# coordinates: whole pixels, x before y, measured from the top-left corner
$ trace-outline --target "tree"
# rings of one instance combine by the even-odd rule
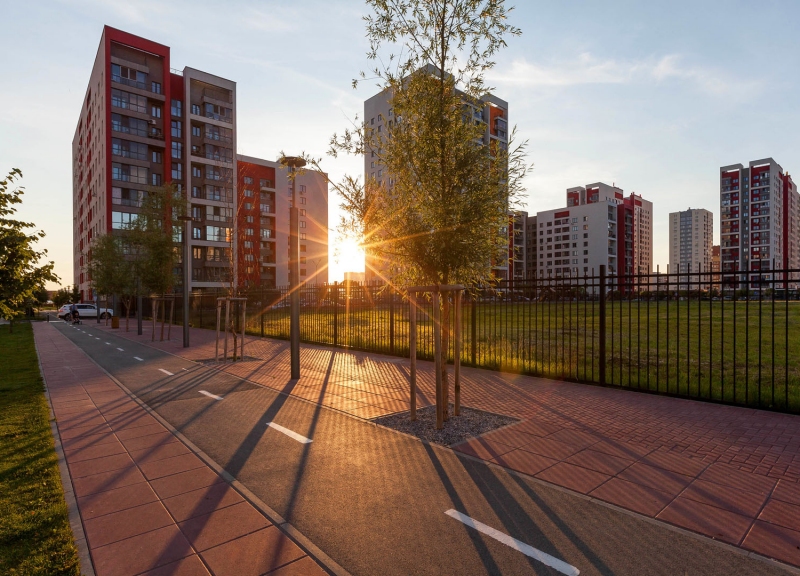
[[[124,240],[120,235],[106,234],[93,238],[87,268],[88,275],[91,280],[95,292],[99,294],[114,295],[120,295],[126,311],[126,332],[128,328],[132,296],[135,292],[134,277],[131,261],[126,258]]]
[[[78,285],[74,284],[73,285],[70,292],[70,301],[75,303],[80,302],[82,298],[82,294],[80,289]]]
[[[0,181],[0,316],[10,321],[9,331],[13,331],[13,321],[22,314],[25,303],[33,300],[35,291],[46,282],[57,282],[58,278],[53,272],[54,262],[39,265],[40,260],[47,255],[47,250],[36,250],[35,244],[45,236],[45,232],[35,230],[29,233],[28,229],[34,228],[34,224],[9,218],[16,213],[15,205],[21,204],[24,188],[15,184],[22,176],[20,169],[12,169],[4,180]]]
[[[70,289],[63,287],[56,292],[53,298],[53,303],[57,309],[63,305],[68,303],[72,300],[71,293]]]
[[[492,264],[508,259],[507,238],[508,214],[523,189],[522,180],[530,168],[526,161],[526,143],[509,147],[484,143],[484,124],[474,121],[474,110],[483,108],[483,97],[490,89],[484,82],[485,73],[494,65],[493,58],[506,44],[506,38],[522,32],[506,22],[509,12],[502,0],[367,0],[374,13],[364,18],[370,46],[367,58],[379,63],[370,73],[389,97],[394,121],[384,123],[384,131],[378,132],[364,122],[331,139],[330,155],[374,153],[390,177],[361,183],[353,177],[333,186],[343,198],[344,217],[339,229],[358,238],[366,250],[390,269],[386,279],[401,286],[458,283],[474,287],[493,283]],[[443,298],[442,319],[442,355],[448,350],[450,306]],[[443,382],[447,382],[447,367],[442,358]],[[396,49],[396,53],[383,54],[387,44]]]

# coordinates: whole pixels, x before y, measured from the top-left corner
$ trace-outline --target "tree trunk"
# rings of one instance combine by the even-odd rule
[[[129,324],[130,310],[131,300],[128,296],[128,298],[123,298],[123,304],[125,308],[126,312],[126,324],[125,331],[128,332],[129,330]]]

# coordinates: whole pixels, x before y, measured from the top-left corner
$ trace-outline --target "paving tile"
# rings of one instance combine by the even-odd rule
[[[593,490],[611,477],[611,476],[591,470],[563,462],[560,462],[536,475],[537,478],[586,494]]]
[[[761,521],[767,522],[795,530],[800,531],[800,505],[793,504],[773,499],[771,499],[757,518]]]
[[[62,439],[70,439],[83,436],[94,435],[105,433],[113,433],[112,429],[106,424],[100,424],[96,425],[92,425],[70,428],[62,430],[59,426],[59,434]]]
[[[90,519],[84,519],[84,529],[91,549],[96,548],[174,524],[173,520],[161,502],[156,501]]]
[[[126,401],[120,401],[116,403],[107,404],[100,407],[100,411],[106,416],[132,412],[139,410],[143,410],[141,406],[130,399]]]
[[[699,477],[701,479],[744,490],[769,494],[772,490],[777,480],[766,477],[742,471],[733,466],[720,463],[714,463],[707,468]]]
[[[742,546],[765,556],[779,560],[796,566],[800,565],[800,531],[793,530],[757,520],[743,542]]]
[[[157,496],[147,482],[141,482],[135,484],[78,498],[78,503],[81,515],[84,520],[112,513],[157,501]]]
[[[620,441],[605,439],[591,446],[592,451],[602,452],[614,456],[636,460],[653,451],[653,449],[644,445]]]
[[[97,458],[125,453],[125,447],[118,441],[114,438],[114,442],[108,442],[97,445],[91,445],[79,448],[65,449],[65,454],[69,463],[74,463]]]
[[[211,576],[198,555],[194,554],[176,562],[170,563],[148,571],[141,574],[141,576]]]
[[[618,477],[624,480],[659,490],[670,494],[676,496],[692,482],[693,478],[663,469],[650,466],[636,462],[618,474]]]
[[[56,418],[56,421],[60,430],[67,430],[72,428],[90,426],[95,426],[105,424],[106,420],[100,413],[93,409],[92,413],[85,413],[89,411],[77,413],[65,418]]]
[[[656,489],[626,481],[618,478],[612,478],[605,483],[589,493],[589,495],[605,501],[648,516],[654,517],[674,499],[673,495]]]
[[[566,462],[606,474],[615,475],[623,470],[633,463],[633,460],[619,457],[595,451],[590,448],[581,451],[568,458]]]
[[[767,498],[766,494],[745,491],[730,487],[697,479],[688,486],[680,496],[686,498],[753,518],[757,516]]]
[[[752,522],[752,518],[682,497],[678,497],[656,516],[656,518],[735,545],[739,543],[745,535]]]
[[[78,497],[84,496],[118,488],[142,482],[146,482],[146,480],[137,467],[131,466],[126,468],[79,478],[73,478],[73,487],[75,492]]]
[[[117,436],[122,441],[131,439],[138,438],[158,433],[168,431],[159,423],[138,427],[122,429],[116,432]]]
[[[275,527],[271,526],[264,529],[199,553],[216,576],[257,576],[267,573],[304,556],[304,552],[293,542]]]
[[[190,453],[189,449],[182,443],[178,442],[172,442],[163,445],[150,447],[140,450],[131,451],[130,455],[137,464],[143,464]]]
[[[560,460],[564,460],[580,450],[579,448],[554,439],[546,438],[537,438],[535,441],[525,445],[521,449],[539,454],[543,456]]]
[[[541,437],[547,436],[553,433],[563,429],[563,426],[556,425],[548,422],[544,422],[533,419],[531,419],[516,425],[515,429],[526,433]]]
[[[118,442],[118,440],[114,434],[109,432],[110,433],[105,433],[85,436],[69,439],[62,439],[62,446],[66,452],[92,446],[98,446],[104,444]]]
[[[142,464],[140,468],[147,479],[152,480],[173,474],[207,466],[193,453],[189,453],[174,457]]]
[[[324,570],[309,556],[306,556],[269,573],[269,576],[326,576],[328,573]]]
[[[515,426],[507,427],[497,431],[488,433],[481,436],[482,438],[514,447],[520,447],[536,439],[536,436],[530,434],[518,429],[516,425]]]
[[[771,496],[774,499],[795,504],[800,505],[800,483],[788,481],[783,479],[779,480],[777,485]]]
[[[247,502],[241,502],[231,506],[192,518],[179,524],[180,529],[197,551],[202,551],[272,525],[263,515]]]
[[[127,453],[124,453],[101,457],[90,460],[75,462],[68,462],[71,477],[74,479],[125,468],[135,465]]]
[[[161,499],[166,499],[181,494],[219,483],[225,482],[225,480],[210,468],[206,467],[191,470],[167,476],[153,480],[150,484]]]
[[[187,540],[175,525],[171,525],[120,541],[92,550],[92,557],[97,575],[105,576],[132,576],[162,566],[173,563],[183,558],[191,556],[193,552]]]
[[[163,500],[164,504],[177,521],[181,522],[243,501],[242,497],[226,483],[220,483],[185,493]]]
[[[514,449],[514,447],[498,442],[486,439],[482,437],[478,437],[463,443],[453,446],[453,450],[479,458],[489,460],[506,453]]]
[[[563,429],[552,434],[547,437],[549,439],[554,439],[576,447],[580,449],[585,448],[594,444],[601,440],[601,436],[587,432],[569,429]]]
[[[144,426],[160,425],[160,423],[143,409],[136,412],[127,412],[107,417],[106,419],[109,425],[116,431],[137,428]]]
[[[502,466],[533,476],[559,462],[553,459],[523,450],[517,449],[497,457],[492,460],[494,462]]]
[[[687,476],[696,476],[709,466],[698,458],[692,458],[673,452],[661,450],[656,450],[643,457],[640,461],[641,463],[661,468]]]
[[[121,441],[126,448],[130,451],[135,451],[171,443],[179,442],[178,438],[170,432],[165,430],[162,430],[155,433],[133,438],[122,439]]]

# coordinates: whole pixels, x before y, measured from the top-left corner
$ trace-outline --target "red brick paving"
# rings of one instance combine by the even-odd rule
[[[122,390],[52,325],[34,324],[35,339],[72,482],[96,576],[190,576],[232,574],[325,574],[318,564],[235,491],[227,483]]]
[[[800,522],[795,509],[782,504],[800,505],[800,417],[739,407],[720,405],[462,367],[462,404],[517,417],[522,422],[457,446],[456,450],[670,523],[800,566]],[[408,408],[407,359],[303,345],[301,351],[302,379],[292,383],[289,378],[288,342],[250,337],[245,345],[246,361],[223,365],[220,369],[262,385],[368,419]],[[150,336],[115,330],[116,334],[195,361],[210,362],[214,356],[214,331],[191,329],[192,348],[182,349],[179,333],[170,341],[150,342]],[[418,405],[429,405],[434,397],[434,376],[431,362],[418,362]],[[71,396],[63,401],[82,405],[84,398]]]

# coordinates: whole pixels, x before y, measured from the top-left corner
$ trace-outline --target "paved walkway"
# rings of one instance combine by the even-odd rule
[[[326,573],[300,548],[135,401],[62,334],[46,323],[33,323],[35,339],[95,573],[99,576],[234,575],[238,576],[268,574],[272,576],[321,575]]]
[[[789,415],[468,368],[463,368],[462,404],[521,418],[520,423],[456,446],[456,450],[619,506],[800,567],[800,416]],[[247,337],[244,361],[222,367],[227,372],[366,419],[408,409],[407,359],[304,345],[301,352],[302,379],[289,383],[289,353],[286,341]],[[215,337],[214,331],[191,329],[191,349],[182,349],[180,328],[173,329],[171,341],[152,342],[148,329],[141,338],[132,331],[114,330],[117,334],[195,361],[213,362]],[[418,365],[419,405],[429,405],[434,397],[433,364],[421,361]]]

